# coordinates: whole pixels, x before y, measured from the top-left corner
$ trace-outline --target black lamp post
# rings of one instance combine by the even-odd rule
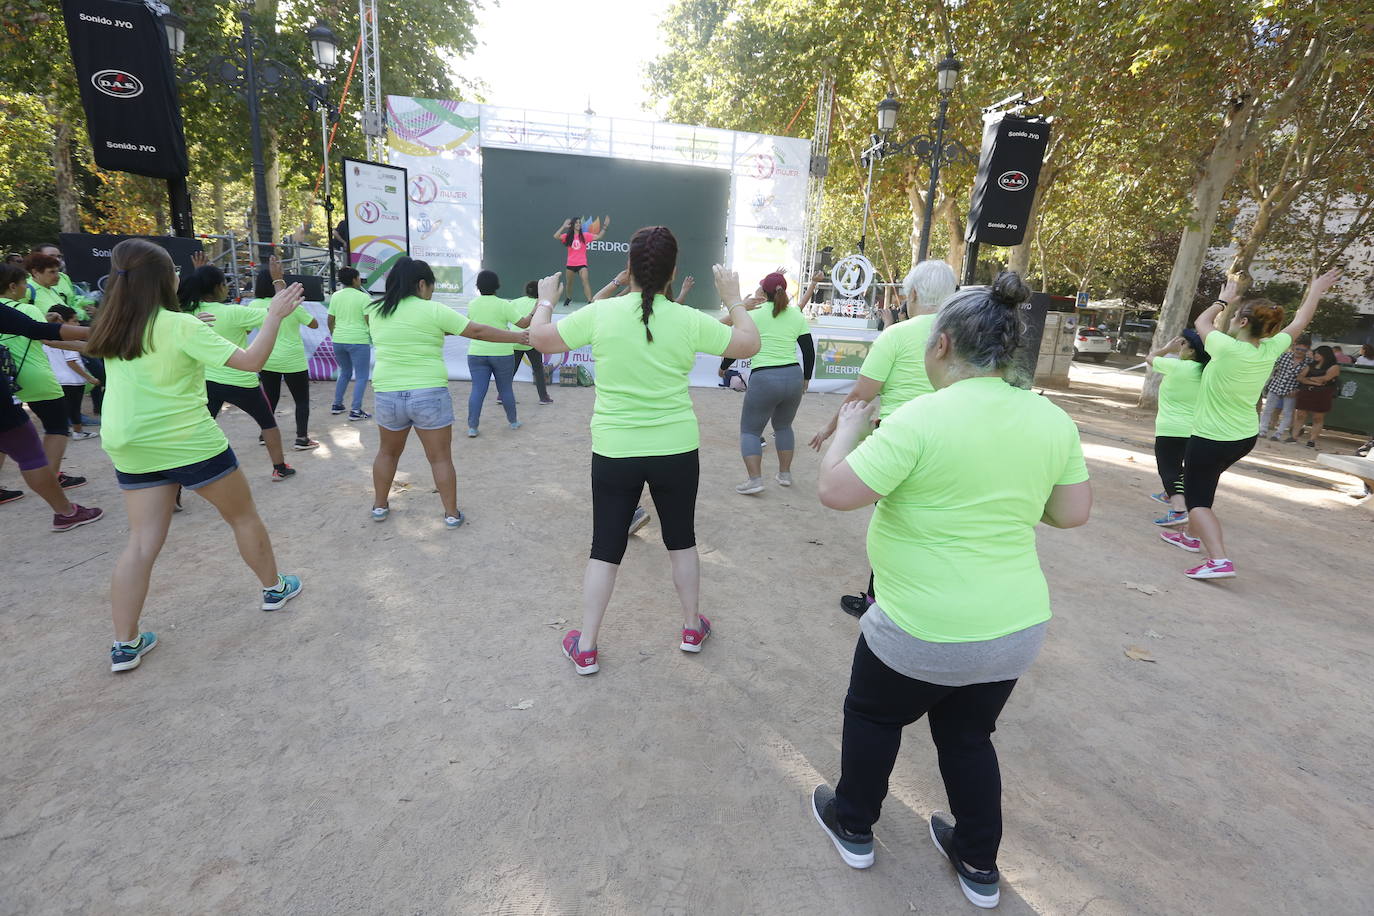
[[[938,113],[932,125],[936,135],[922,134],[901,142],[890,142],[888,138],[895,128],[900,104],[890,91],[877,107],[878,133],[872,135],[870,147],[864,151],[861,160],[868,168],[868,180],[865,195],[863,227],[859,248],[863,253],[866,237],[873,168],[876,161],[895,155],[911,155],[928,163],[930,167],[930,177],[923,218],[923,229],[917,257],[918,262],[927,259],[934,199],[938,184],[941,166],[963,162],[977,162],[977,157],[956,140],[946,140],[947,110],[962,64],[951,54],[937,64]]]
[[[337,289],[337,268],[333,235],[333,216],[334,208],[332,200],[330,143],[329,126],[339,119],[339,111],[330,103],[327,83],[319,81],[309,83],[307,92],[310,110],[320,112],[323,173],[323,205],[326,215],[325,232],[329,263],[329,278],[328,290],[331,295]],[[318,22],[307,33],[316,62],[322,71],[331,71],[337,62],[337,39],[328,27]]]
[[[267,202],[267,189],[260,110],[260,89],[275,90],[285,84],[295,84],[311,92],[313,84],[302,79],[283,64],[260,55],[266,50],[265,44],[254,35],[251,3],[241,2],[238,11],[242,29],[236,54],[212,57],[199,75],[191,69],[182,70],[184,78],[213,78],[238,93],[247,104],[253,161],[254,201],[258,256],[259,262],[266,262],[274,247],[273,229]],[[317,24],[307,31],[316,63],[322,70],[331,70],[337,62],[337,40],[327,27]],[[184,52],[186,32],[184,20],[172,13],[161,16],[172,54]]]

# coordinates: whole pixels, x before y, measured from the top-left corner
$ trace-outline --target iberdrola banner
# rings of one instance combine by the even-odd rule
[[[436,298],[452,302],[469,299],[477,294],[475,287],[469,288],[481,266],[481,165],[479,153],[479,106],[473,103],[390,96],[387,101],[388,146],[390,161],[407,169],[411,256],[429,263],[436,277]]]
[[[365,290],[382,290],[386,273],[397,260],[409,252],[408,212],[406,193],[406,169],[397,166],[345,158],[343,162],[345,215],[350,265],[359,270]]]

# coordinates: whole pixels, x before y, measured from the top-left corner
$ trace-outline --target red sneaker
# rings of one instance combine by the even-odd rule
[[[580,630],[570,630],[565,636],[562,644],[563,654],[573,662],[578,675],[589,675],[597,673],[599,669],[597,661],[597,650],[580,651],[579,642],[581,635]]]
[[[54,514],[52,530],[57,531],[65,531],[91,523],[101,518],[103,514],[102,509],[91,507],[89,508],[74,504],[73,514],[65,515]]]
[[[1209,559],[1200,566],[1185,571],[1185,575],[1194,579],[1235,578],[1236,574],[1233,563],[1228,559]]]
[[[1173,530],[1165,530],[1160,533],[1161,539],[1175,546],[1187,551],[1196,553],[1201,552],[1202,546],[1200,539],[1194,538],[1181,531]]]
[[[682,632],[681,651],[695,653],[700,653],[703,644],[711,632],[711,626],[709,620],[703,615],[699,615],[701,630],[696,630],[684,628]]]

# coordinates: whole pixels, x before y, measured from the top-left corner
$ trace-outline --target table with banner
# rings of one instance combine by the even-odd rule
[[[816,370],[809,390],[823,392],[849,392],[870,346],[879,332],[855,322],[852,326],[811,325],[817,349]],[[332,342],[327,330],[326,309],[323,303],[311,302],[304,305],[319,320],[319,329],[301,328],[309,365],[311,380],[333,380],[337,375]],[[567,353],[545,356],[545,362],[554,372],[554,382],[558,383],[578,367],[583,367],[594,380],[595,366],[589,347]],[[452,336],[445,340],[444,357],[450,380],[470,380],[467,363],[468,337]],[[694,387],[717,387],[720,381],[719,370],[720,358],[699,353],[688,383]],[[531,369],[523,362],[515,377],[517,381],[532,381]],[[747,370],[748,360],[740,360],[735,366]],[[564,314],[554,314],[554,322],[560,321]]]

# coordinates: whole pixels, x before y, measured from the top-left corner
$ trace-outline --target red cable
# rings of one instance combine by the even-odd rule
[[[360,33],[345,81],[339,107],[340,117],[345,107],[352,79],[361,49],[363,35]],[[312,195],[312,200],[318,201],[318,195],[328,163],[328,153],[332,148],[339,122],[335,121],[331,128],[324,161],[321,166]],[[332,232],[333,227],[327,227],[327,232]]]

